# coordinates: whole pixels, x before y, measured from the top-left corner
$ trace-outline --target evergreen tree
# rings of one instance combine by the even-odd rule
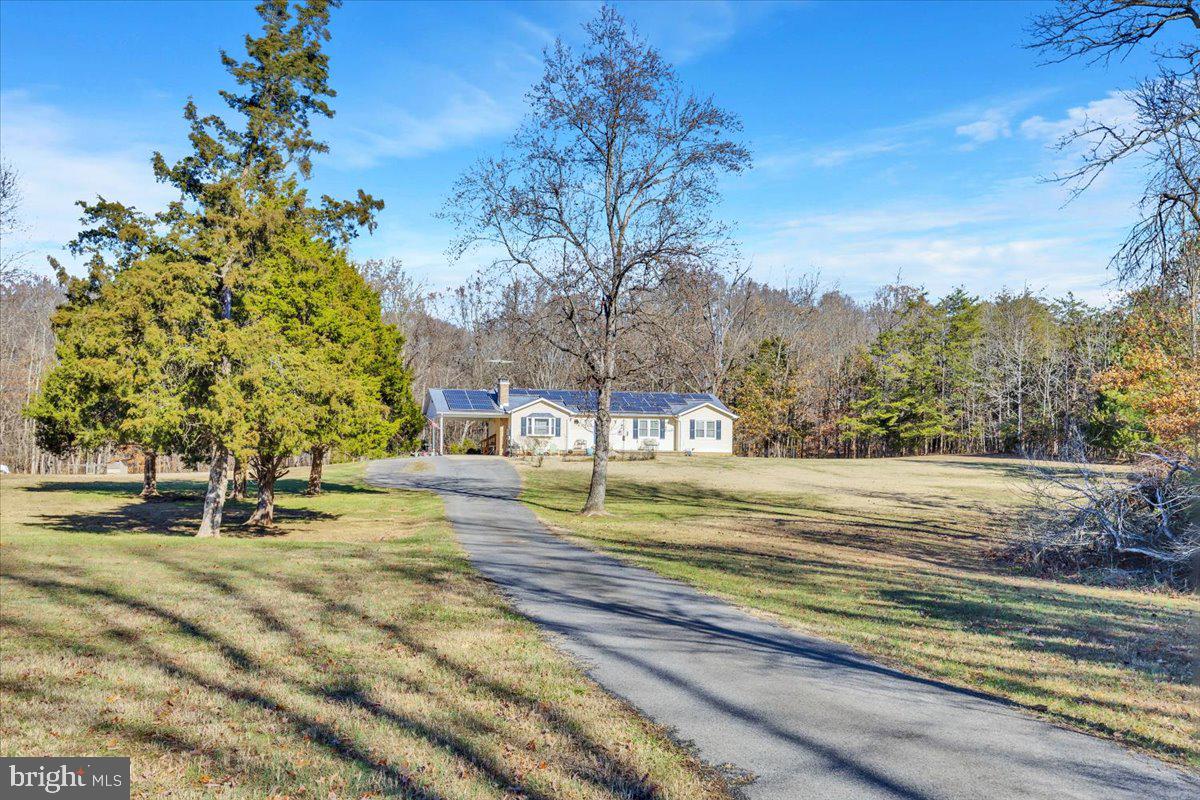
[[[207,272],[194,262],[176,262],[157,255],[128,265],[113,277],[100,282],[96,268],[88,278],[69,282],[68,300],[54,315],[57,363],[48,375],[42,391],[25,412],[35,421],[39,446],[58,454],[110,444],[136,446],[145,456],[143,496],[156,495],[156,457],[163,452],[196,454],[205,442],[195,436],[196,404],[204,394],[212,356],[202,344],[216,323],[206,298],[212,289]]]
[[[791,379],[790,358],[786,344],[778,337],[762,340],[751,358],[731,379],[730,405],[739,415],[738,426],[738,441],[748,454],[779,455],[780,449],[788,444],[797,430],[793,420],[798,391]]]
[[[866,354],[866,377],[863,397],[851,403],[851,413],[842,421],[846,437],[865,437],[881,441],[889,452],[915,452],[923,448],[927,450],[933,440],[954,436],[952,421],[945,409],[941,389],[945,357],[945,309],[929,304],[925,295],[909,301],[899,324],[879,335]]]

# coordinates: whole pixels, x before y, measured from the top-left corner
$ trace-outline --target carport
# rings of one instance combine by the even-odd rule
[[[427,392],[423,409],[426,420],[426,438],[430,450],[439,455],[445,454],[445,435],[447,423],[458,421],[484,423],[486,435],[482,442],[483,453],[498,455],[507,454],[505,444],[508,438],[508,416],[496,402],[491,392],[478,390],[431,389]]]

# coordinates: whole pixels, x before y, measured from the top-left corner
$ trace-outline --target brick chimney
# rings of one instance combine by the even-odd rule
[[[497,383],[497,403],[502,407],[508,406],[509,401],[509,396],[510,382],[506,379],[500,379]]]

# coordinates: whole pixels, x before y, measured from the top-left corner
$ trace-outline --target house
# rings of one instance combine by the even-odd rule
[[[596,391],[515,388],[502,379],[493,390],[434,388],[427,390],[422,409],[428,422],[430,449],[444,453],[445,424],[453,420],[479,422],[484,426],[484,452],[509,454],[514,451],[584,451],[594,445],[594,415],[597,399]],[[652,447],[658,451],[732,454],[733,426],[738,417],[712,393],[613,392],[610,446],[613,451],[635,451]]]

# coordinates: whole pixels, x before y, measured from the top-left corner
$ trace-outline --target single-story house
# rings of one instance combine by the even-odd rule
[[[422,401],[432,450],[443,453],[445,424],[452,420],[472,420],[482,423],[484,430],[483,452],[506,454],[516,451],[584,451],[594,446],[596,391],[515,388],[502,380],[492,390],[430,388]],[[610,448],[615,451],[635,451],[652,447],[658,451],[732,454],[733,426],[738,417],[715,396],[707,393],[631,392],[614,392],[611,405]]]

